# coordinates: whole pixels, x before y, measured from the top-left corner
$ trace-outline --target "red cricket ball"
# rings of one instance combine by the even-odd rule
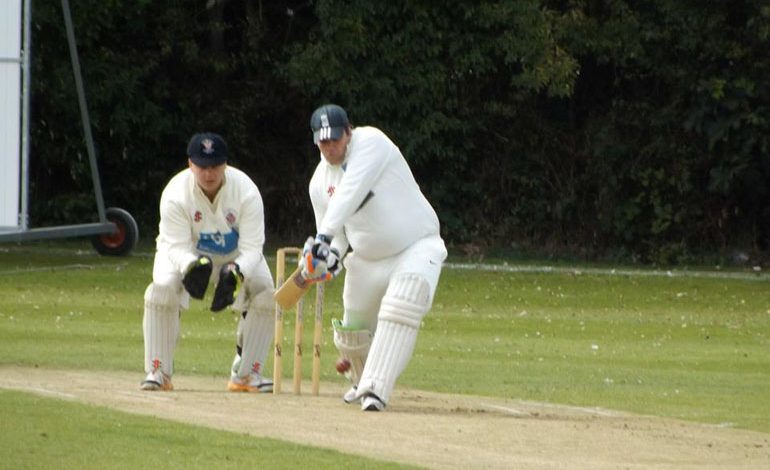
[[[335,366],[338,373],[343,374],[349,370],[351,366],[351,364],[349,360],[345,358],[342,358],[338,359]]]

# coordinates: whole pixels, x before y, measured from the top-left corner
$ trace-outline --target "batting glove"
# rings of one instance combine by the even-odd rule
[[[215,291],[213,300],[210,308],[212,312],[218,312],[222,310],[233,303],[238,294],[243,278],[238,264],[231,262],[222,267],[219,274],[219,279]]]
[[[198,256],[200,257],[189,266],[182,281],[184,287],[191,296],[196,299],[203,299],[206,290],[208,286],[212,270],[212,260],[207,256]]]
[[[332,240],[332,237],[322,234],[316,234],[312,247],[312,253],[315,258],[322,260],[326,260],[330,253],[330,244]]]
[[[332,278],[333,276],[329,271],[329,261],[339,260],[339,255],[332,255],[329,243],[332,238],[319,234],[314,238],[309,236],[303,248],[303,255],[300,261],[300,265],[302,269],[302,275],[305,280],[312,282],[321,282]]]
[[[326,262],[327,264],[327,270],[332,278],[337,277],[341,273],[343,269],[343,265],[339,251],[335,248],[330,248],[330,252]]]

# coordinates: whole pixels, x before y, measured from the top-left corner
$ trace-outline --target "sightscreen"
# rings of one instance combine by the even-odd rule
[[[0,8],[0,200],[0,228],[16,228],[19,224],[21,140],[21,114],[22,100],[21,79],[22,65],[21,60],[22,0],[2,0],[2,8]]]

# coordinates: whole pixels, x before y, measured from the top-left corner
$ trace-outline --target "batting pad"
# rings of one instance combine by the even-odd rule
[[[416,341],[418,330],[410,326],[388,321],[381,321],[373,340],[370,352],[357,388],[357,399],[371,393],[376,395],[383,403],[387,403],[394,387],[396,380],[411,359]]]
[[[361,397],[370,393],[375,395],[384,403],[388,402],[396,381],[411,359],[422,318],[429,308],[430,288],[428,282],[421,276],[414,274],[401,274],[389,286],[383,299],[378,317],[378,325],[357,391],[357,396]]]
[[[152,283],[147,287],[144,297],[144,312],[143,325],[145,358],[144,365],[146,374],[159,369],[171,378],[173,371],[173,358],[178,336],[180,323],[180,294],[178,289]]]
[[[416,329],[420,328],[422,318],[429,308],[430,298],[430,287],[428,281],[416,274],[401,274],[389,285],[381,304],[378,321],[387,320],[402,324],[408,325]]]
[[[354,385],[358,384],[362,374],[371,343],[371,334],[369,330],[358,330],[343,326],[341,321],[337,319],[332,319],[332,325],[334,333],[334,343],[342,357],[350,361],[351,365],[350,369],[345,374]]]
[[[248,311],[241,315],[238,326],[237,335],[237,343],[241,351],[241,360],[237,371],[233,369],[234,373],[242,378],[252,373],[264,375],[263,367],[265,363],[268,351],[272,346],[274,331],[274,323],[272,295],[272,291],[264,291],[250,304],[254,305]]]

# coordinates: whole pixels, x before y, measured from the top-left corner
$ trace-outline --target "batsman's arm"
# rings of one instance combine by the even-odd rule
[[[317,225],[318,232],[336,237],[341,233],[344,225],[355,212],[359,209],[388,164],[394,158],[393,151],[398,152],[394,145],[381,133],[373,135],[359,143],[355,150],[355,154],[358,158],[350,157],[344,174],[334,193],[334,197],[329,199],[328,205],[322,219]]]
[[[347,239],[345,231],[343,226],[342,231],[332,240],[331,245],[331,249],[336,249],[339,254],[340,261],[344,258],[347,252],[349,247],[349,243]]]

